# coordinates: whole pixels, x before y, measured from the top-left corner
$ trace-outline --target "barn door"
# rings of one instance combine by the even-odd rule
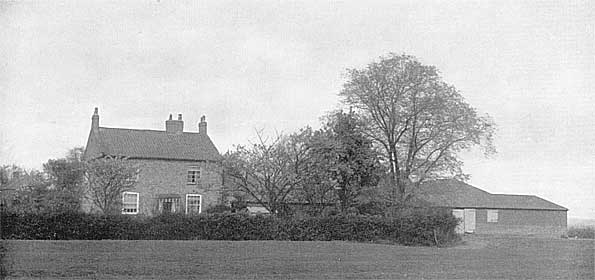
[[[464,227],[464,231],[467,233],[472,233],[475,231],[476,221],[476,214],[475,209],[464,209],[464,222],[465,220]]]
[[[464,210],[460,209],[453,209],[452,212],[453,216],[458,219],[460,220],[459,223],[455,229],[455,232],[458,234],[463,234],[464,232],[464,223],[465,225],[464,216]]]

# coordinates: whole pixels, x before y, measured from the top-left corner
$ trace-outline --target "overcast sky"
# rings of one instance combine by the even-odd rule
[[[62,157],[72,146],[85,146],[90,127],[93,108],[99,107],[100,125],[111,127],[162,129],[169,114],[183,113],[186,131],[196,131],[200,115],[207,115],[209,134],[222,154],[236,144],[247,144],[257,128],[290,132],[307,125],[318,127],[321,115],[340,106],[339,93],[346,68],[360,68],[390,52],[410,54],[440,70],[445,81],[457,87],[470,104],[493,117],[498,126],[496,141],[498,154],[487,159],[474,152],[463,154],[471,184],[495,193],[534,194],[569,208],[569,217],[595,217],[595,5],[589,0],[524,3],[497,1],[397,1],[383,1],[365,4],[308,1],[215,1],[184,4],[180,1],[93,2],[56,4],[36,3],[0,3],[0,164],[15,164],[38,169],[47,159]]]

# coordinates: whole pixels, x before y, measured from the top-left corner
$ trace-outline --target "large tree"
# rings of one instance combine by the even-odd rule
[[[122,193],[132,189],[136,183],[137,170],[136,166],[124,158],[112,157],[105,157],[92,160],[86,163],[85,173],[89,198],[95,206],[105,214],[115,214],[121,212],[122,200]]]
[[[424,65],[412,56],[390,54],[362,69],[347,69],[347,81],[339,95],[343,97],[343,102],[357,110],[367,120],[367,133],[383,149],[384,161],[388,164],[390,185],[394,187],[391,200],[400,204],[405,203],[413,197],[417,188],[424,180],[447,177],[465,177],[461,168],[463,163],[457,156],[458,152],[477,146],[483,148],[486,155],[495,151],[492,140],[495,125],[488,115],[479,115],[475,109],[467,103],[455,87],[444,82],[434,66]]]

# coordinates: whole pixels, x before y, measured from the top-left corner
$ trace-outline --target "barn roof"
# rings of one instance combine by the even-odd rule
[[[93,157],[102,155],[121,156],[132,158],[166,159],[181,160],[204,161],[220,161],[222,157],[208,135],[199,133],[183,132],[178,134],[168,133],[165,131],[115,128],[100,127],[96,133],[92,131],[89,139],[86,157]]]
[[[435,180],[426,182],[420,186],[419,192],[417,194],[418,198],[432,205],[441,207],[466,208],[512,209],[541,210],[554,210],[565,211],[569,209],[533,195],[492,194],[463,182],[456,180]]]

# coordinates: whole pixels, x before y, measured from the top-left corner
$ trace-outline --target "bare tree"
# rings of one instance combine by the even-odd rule
[[[278,214],[299,182],[299,177],[296,170],[300,163],[302,155],[300,148],[292,145],[291,141],[287,138],[279,135],[271,141],[263,135],[262,131],[258,131],[257,136],[258,142],[254,144],[249,148],[242,146],[237,146],[235,151],[229,152],[225,155],[224,165],[225,167],[225,175],[230,179],[230,183],[238,190],[246,194],[274,214]]]
[[[436,67],[423,65],[412,56],[390,54],[370,64],[364,69],[347,69],[347,81],[340,93],[345,104],[352,106],[364,116],[368,123],[367,133],[383,150],[384,161],[388,164],[390,185],[394,187],[391,199],[398,203],[406,203],[414,194],[416,189],[424,180],[445,177],[467,178],[461,168],[463,164],[457,156],[458,152],[477,145],[483,148],[486,155],[495,152],[492,140],[495,126],[489,115],[481,116],[463,98],[456,88],[443,82]]]
[[[94,205],[98,207],[104,214],[112,214],[119,213],[121,209],[122,197],[122,193],[132,189],[136,182],[137,168],[125,159],[113,157],[105,157],[90,161],[86,164],[85,173],[89,198],[90,198]]]

